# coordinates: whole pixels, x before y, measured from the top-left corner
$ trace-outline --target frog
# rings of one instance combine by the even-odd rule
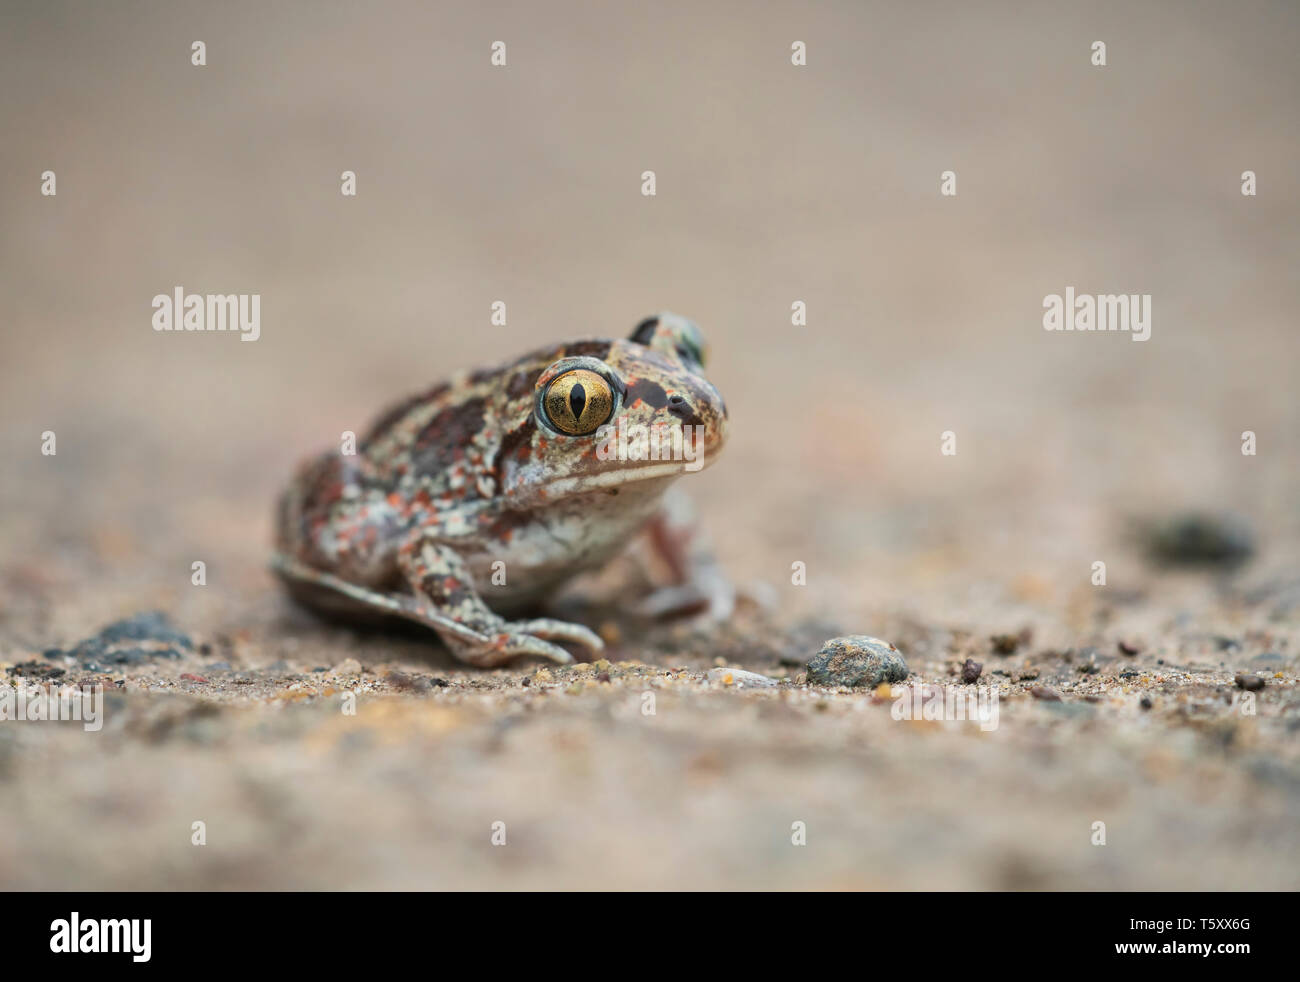
[[[565,644],[595,657],[605,648],[602,637],[585,625],[536,614],[574,576],[603,566],[635,542],[642,542],[671,580],[639,605],[656,616],[689,613],[725,618],[735,596],[675,484],[683,476],[713,463],[726,443],[730,415],[719,392],[703,373],[708,348],[696,323],[669,311],[643,319],[626,339],[588,338],[545,346],[496,367],[462,372],[392,406],[373,422],[350,452],[326,451],[301,463],[276,505],[273,568],[294,600],[322,614],[360,619],[401,618],[432,629],[457,660],[488,669],[528,656],[568,665],[576,660]],[[619,445],[618,432],[657,433],[662,437],[659,453]]]

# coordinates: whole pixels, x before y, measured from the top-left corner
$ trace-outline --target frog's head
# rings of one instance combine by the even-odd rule
[[[637,487],[648,492],[710,464],[725,444],[728,412],[720,395],[711,383],[679,357],[633,341],[611,341],[570,346],[566,355],[549,364],[537,378],[534,391],[531,440],[522,465],[508,471],[506,493],[517,501],[534,498],[552,501],[572,495],[599,492],[614,494]]]

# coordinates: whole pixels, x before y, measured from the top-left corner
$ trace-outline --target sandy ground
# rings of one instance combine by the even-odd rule
[[[1299,12],[1291,3],[989,6],[669,4],[643,9],[304,5],[60,4],[4,9],[0,39],[0,296],[0,679],[98,680],[107,685],[104,728],[0,720],[0,886],[35,888],[999,888],[1294,889],[1300,885],[1300,461],[1294,381],[1300,218],[1296,189]],[[298,460],[436,379],[566,337],[626,335],[642,316],[667,307],[697,319],[712,341],[710,373],[731,407],[732,441],[714,467],[685,479],[725,566],[753,598],[728,625],[638,624],[624,612],[639,591],[615,576],[573,590],[567,609],[613,638],[605,667],[465,671],[426,636],[359,633],[295,610],[267,571],[273,499]],[[955,685],[968,658],[999,693],[998,725],[894,719],[892,694],[805,685],[804,665],[827,638],[870,633],[899,645],[915,683]],[[1199,510],[1242,515],[1256,546],[1241,566],[1167,569],[1151,561],[1139,525]],[[150,298],[174,288],[262,294],[261,340],[153,333]],[[1042,297],[1069,287],[1153,295],[1152,339],[1043,332]],[[62,656],[114,621],[160,609],[192,643],[125,665]],[[707,677],[718,666],[782,680],[761,690]],[[508,41],[508,68],[489,67],[490,41]],[[1087,64],[1094,39],[1109,40],[1108,66]],[[358,172],[358,197],[338,194],[343,169]],[[808,42],[809,65],[788,64],[793,39]],[[945,169],[958,172],[956,198],[937,194]],[[488,323],[494,299],[509,303],[507,326]],[[56,197],[38,194],[43,170],[58,172]],[[1245,169],[1259,174],[1259,196],[1239,194]],[[208,66],[188,63],[195,38],[207,41]],[[657,171],[658,196],[640,196],[643,170]],[[788,324],[797,299],[808,302],[808,327]],[[956,433],[957,455],[939,454],[943,430]],[[207,563],[207,585],[190,584],[193,561]],[[1243,430],[1257,434],[1258,454],[1241,455]],[[1239,672],[1266,682],[1246,700]]]
[[[210,639],[138,670],[70,673],[65,679],[105,682],[104,729],[88,733],[79,722],[5,724],[0,758],[6,788],[2,858],[8,884],[21,887],[398,888],[1295,888],[1297,881],[1296,809],[1300,798],[1300,693],[1294,656],[1247,654],[1280,641],[1276,629],[1246,630],[1243,647],[1190,631],[1167,631],[1179,641],[1130,657],[1116,650],[1049,653],[1032,643],[1004,656],[988,640],[902,622],[893,625],[917,677],[947,687],[966,656],[983,661],[981,687],[999,694],[995,725],[903,719],[886,692],[805,686],[798,660],[830,626],[810,622],[783,633],[752,611],[724,629],[663,628],[613,646],[606,664],[489,672],[458,670],[420,639],[355,634],[295,620]],[[1232,676],[1237,666],[1268,681],[1248,715]],[[714,662],[780,678],[779,688],[746,687]],[[195,821],[205,822],[206,846],[191,844]],[[1105,846],[1092,845],[1097,821],[1105,822]],[[1233,605],[1246,622],[1264,611]],[[807,845],[792,844],[801,822]],[[492,842],[504,822],[505,845]]]

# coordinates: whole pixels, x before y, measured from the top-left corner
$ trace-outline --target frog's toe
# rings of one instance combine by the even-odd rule
[[[516,622],[513,626],[520,631],[543,638],[571,643],[585,648],[595,654],[604,650],[604,641],[594,632],[581,624],[545,618]]]
[[[519,625],[511,624],[508,632],[495,635],[481,644],[473,645],[457,644],[454,650],[460,659],[476,667],[485,668],[497,667],[518,657],[527,656],[546,658],[561,664],[573,663],[573,656],[560,646],[528,633],[522,633]]]

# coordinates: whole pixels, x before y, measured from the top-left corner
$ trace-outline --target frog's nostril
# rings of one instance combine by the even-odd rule
[[[677,394],[669,397],[667,405],[667,411],[688,424],[693,425],[703,423],[686,399]]]

